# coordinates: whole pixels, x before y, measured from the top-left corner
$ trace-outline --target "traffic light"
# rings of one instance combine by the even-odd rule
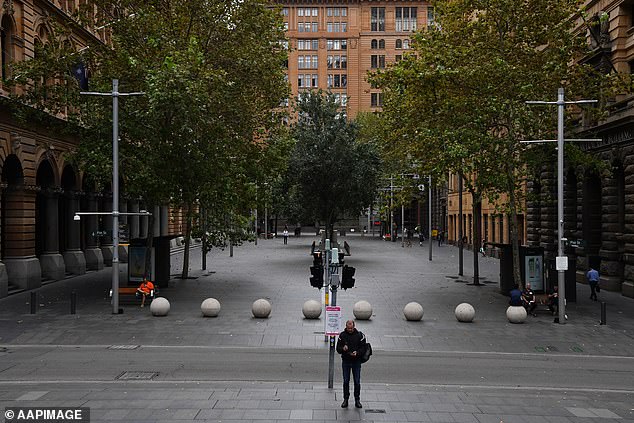
[[[323,287],[324,279],[324,270],[323,266],[319,265],[320,266],[314,265],[316,266],[311,266],[310,269],[311,274],[310,281],[311,286],[320,289]]]
[[[355,281],[354,276],[356,268],[345,265],[342,269],[342,271],[341,288],[345,290],[354,287]]]

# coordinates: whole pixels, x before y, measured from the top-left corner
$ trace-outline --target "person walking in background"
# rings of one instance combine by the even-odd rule
[[[483,257],[487,257],[486,256],[487,240],[485,238],[482,242],[481,248],[480,249],[480,253],[481,253]]]
[[[285,225],[283,232],[284,245],[287,245],[288,237],[289,234],[287,225]]]
[[[343,401],[341,405],[342,408],[347,408],[350,395],[349,385],[350,381],[350,372],[352,372],[354,383],[354,396],[356,408],[363,408],[360,399],[360,395],[361,355],[365,352],[366,344],[366,339],[364,335],[355,328],[355,322],[349,319],[346,323],[345,330],[340,333],[338,339],[336,346],[336,350],[342,357],[343,385]]]
[[[590,298],[592,300],[597,301],[597,292],[601,290],[598,286],[600,277],[599,272],[592,267],[594,266],[590,266],[590,270],[587,272],[586,277],[589,285],[591,289],[591,293]]]

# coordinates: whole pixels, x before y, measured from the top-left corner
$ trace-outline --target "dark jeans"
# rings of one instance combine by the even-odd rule
[[[590,299],[597,301],[596,287],[597,287],[598,282],[596,281],[590,281],[589,283],[591,290],[591,294]]]
[[[284,245],[288,245],[287,244],[288,237],[286,236],[283,237],[284,241]]]
[[[350,361],[342,360],[343,380],[343,393],[344,399],[348,399],[350,396],[349,386],[350,382],[350,371],[352,371],[353,378],[354,384],[354,398],[359,400],[360,396],[360,385],[361,363],[357,361]]]

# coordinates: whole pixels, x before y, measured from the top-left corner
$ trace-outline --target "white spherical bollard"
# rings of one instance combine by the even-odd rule
[[[459,322],[465,322],[469,323],[472,322],[475,316],[475,309],[471,304],[467,303],[461,303],[456,307],[455,312],[455,316]]]
[[[421,321],[424,314],[424,311],[422,305],[416,302],[410,302],[404,307],[403,312],[406,320],[411,321]]]
[[[372,315],[372,307],[370,303],[366,301],[362,300],[354,304],[353,313],[356,319],[361,320],[369,320]]]
[[[303,314],[306,319],[317,319],[320,317],[322,310],[321,303],[315,300],[307,300],[303,305],[302,310]]]
[[[170,303],[166,298],[162,297],[158,297],[153,300],[150,306],[150,310],[153,316],[167,316],[170,310]]]
[[[217,317],[221,309],[221,306],[218,300],[214,298],[208,298],[203,301],[201,305],[201,309],[203,316],[208,317]]]
[[[517,324],[522,323],[526,320],[527,316],[526,309],[522,306],[509,306],[506,311],[506,315],[510,323],[514,323]]]
[[[270,314],[272,309],[271,305],[267,300],[263,299],[258,299],[253,303],[252,308],[252,312],[254,317],[259,318],[267,318]]]

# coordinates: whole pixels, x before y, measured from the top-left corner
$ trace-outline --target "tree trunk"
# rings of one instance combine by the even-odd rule
[[[188,279],[189,261],[189,251],[191,235],[192,213],[192,205],[188,204],[187,206],[186,217],[185,243],[183,262],[183,268],[181,276],[181,279]]]
[[[523,283],[521,279],[519,245],[517,213],[517,207],[515,193],[515,189],[510,189],[509,192],[510,225],[511,233],[511,238],[513,261],[513,273],[514,283],[519,286],[520,290],[524,289]]]
[[[202,253],[202,269],[203,271],[207,269],[207,228],[206,215],[206,211],[201,207],[200,213],[201,219],[201,223],[202,235],[201,237],[202,245],[201,249]]]
[[[145,261],[144,270],[144,279],[149,279],[151,274],[151,269],[152,265],[151,254],[153,245],[154,231],[154,221],[156,218],[153,213],[148,216],[148,223],[146,243]],[[155,210],[153,206],[152,206],[147,209],[151,210]]]
[[[472,196],[473,206],[472,208],[474,224],[473,231],[473,255],[474,263],[473,284],[477,286],[481,285],[480,284],[479,279],[479,247],[481,244],[481,218],[482,200],[480,195],[472,191]]]

